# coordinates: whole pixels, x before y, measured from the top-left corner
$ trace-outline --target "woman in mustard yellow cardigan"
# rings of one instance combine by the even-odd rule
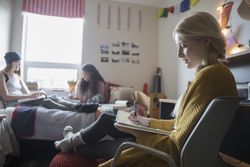
[[[72,134],[68,136],[64,139],[55,143],[55,146],[65,152],[67,152],[80,145],[98,142],[100,138],[106,134],[112,134],[116,138],[121,138],[127,136],[134,136],[137,142],[144,145],[158,149],[167,153],[179,164],[180,154],[182,147],[208,105],[213,99],[219,96],[237,96],[236,84],[233,76],[229,69],[221,62],[225,57],[225,43],[223,35],[221,33],[220,27],[215,18],[210,14],[203,12],[197,12],[179,22],[176,27],[173,34],[175,40],[178,46],[178,58],[182,59],[188,69],[196,69],[196,73],[194,78],[188,85],[187,89],[179,99],[175,109],[175,119],[171,120],[160,120],[139,116],[130,116],[130,120],[138,122],[142,125],[165,130],[171,131],[170,136],[149,133],[118,127],[114,128],[114,122],[115,116],[103,114],[90,126],[74,134],[69,130]],[[118,161],[118,167],[149,167],[153,166],[160,167],[166,166],[165,162],[150,155],[137,150],[133,148],[123,151]],[[100,165],[100,167],[110,167],[112,159]],[[65,134],[69,134],[66,128]],[[96,150],[100,152],[102,150]]]
[[[179,49],[178,52],[178,58],[182,59],[188,69],[195,68],[197,71],[193,80],[189,84],[187,89],[179,100],[180,104],[176,111],[176,118],[172,120],[160,120],[141,117],[131,117],[132,120],[135,119],[145,126],[149,126],[155,128],[172,131],[169,136],[149,133],[145,133],[120,127],[116,127],[121,131],[132,134],[136,137],[136,141],[141,144],[161,150],[171,155],[177,164],[179,164],[180,154],[182,148],[186,140],[195,126],[211,100],[219,96],[236,96],[237,94],[236,86],[234,78],[229,69],[222,63],[219,61],[225,58],[225,43],[223,35],[221,33],[220,27],[215,18],[210,14],[203,12],[198,12],[180,21],[175,28],[173,35]],[[155,166],[160,167],[167,166],[165,162],[150,155],[132,148],[123,152],[120,157],[118,163],[119,167],[127,166],[136,167],[148,167]],[[111,166],[111,159],[105,163],[100,165],[100,167],[106,167]]]

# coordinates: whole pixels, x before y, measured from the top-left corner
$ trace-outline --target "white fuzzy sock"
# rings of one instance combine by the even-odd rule
[[[67,137],[59,141],[55,141],[55,146],[57,149],[61,149],[62,152],[68,152],[72,150],[73,148],[82,144],[84,144],[84,142],[81,135],[81,131],[78,132],[74,134],[72,132],[72,128],[71,131],[69,127],[69,129],[66,129],[66,126],[64,130],[64,134],[65,137]],[[67,133],[65,133],[65,132],[69,132]]]
[[[73,128],[70,126],[66,126],[64,129],[63,134],[64,138],[67,138],[73,135]]]

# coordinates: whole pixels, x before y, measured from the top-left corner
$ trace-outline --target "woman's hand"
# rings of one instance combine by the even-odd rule
[[[36,93],[40,93],[40,96],[43,96],[43,94],[46,98],[47,94],[45,91],[41,90]]]
[[[135,116],[135,112],[133,110],[128,117],[129,120],[135,124],[143,126],[149,126],[149,124],[151,120],[151,118],[147,118],[139,115]],[[132,129],[119,126],[119,124],[114,124],[117,129],[123,132],[128,133],[136,137],[139,133],[143,133],[143,132],[136,130],[134,130]]]
[[[31,93],[30,98],[35,98],[40,96],[40,94],[35,92],[36,93]]]
[[[35,98],[45,95],[46,97],[46,93],[44,92],[42,92],[38,91],[40,92],[35,92],[31,93],[30,98]]]
[[[135,116],[135,113],[136,112],[132,111],[129,116],[128,119],[135,124],[136,124],[148,127],[151,120],[151,118],[144,117],[137,114]]]

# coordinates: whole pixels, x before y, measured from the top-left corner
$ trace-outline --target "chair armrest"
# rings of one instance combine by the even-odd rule
[[[115,167],[118,160],[119,156],[123,150],[125,150],[132,147],[143,151],[146,153],[151,154],[151,155],[161,159],[167,162],[167,164],[171,167],[177,167],[177,166],[174,161],[169,154],[166,153],[156,149],[146,146],[133,142],[124,142],[124,143],[120,145],[115,154],[111,167]]]

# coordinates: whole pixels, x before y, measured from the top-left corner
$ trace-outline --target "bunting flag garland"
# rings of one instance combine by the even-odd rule
[[[175,14],[177,14],[185,12],[191,8],[192,7],[196,5],[199,1],[200,0],[182,0],[181,3],[177,4],[178,5],[168,7],[166,8],[160,8],[158,12],[158,16],[161,17],[168,17],[169,15],[169,13],[177,15]]]
[[[168,8],[168,13],[172,13],[173,15],[174,11],[174,6],[172,6]]]
[[[164,8],[163,15],[163,17],[168,17],[168,9],[166,8]]]
[[[200,0],[190,0],[190,5],[191,7],[195,6],[198,2]]]
[[[159,11],[159,17],[167,17],[168,15],[168,9],[166,8],[161,8]]]
[[[189,10],[189,3],[190,5],[189,0],[183,0],[181,3],[181,4],[180,8],[181,6],[180,10],[181,12],[185,12],[185,11]]]
[[[163,8],[159,8],[158,12],[158,16],[161,17],[162,17],[163,13]]]

